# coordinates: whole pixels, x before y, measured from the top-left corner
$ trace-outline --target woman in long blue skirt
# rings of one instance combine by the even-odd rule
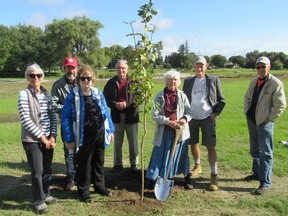
[[[168,176],[171,180],[176,175],[183,173],[185,180],[185,187],[188,189],[193,189],[192,181],[189,174],[190,164],[188,153],[188,140],[190,137],[188,123],[191,119],[191,107],[186,95],[180,90],[177,89],[181,82],[180,79],[180,73],[175,70],[170,70],[164,74],[164,78],[165,88],[156,95],[153,106],[153,118],[156,122],[156,124],[153,142],[154,147],[152,153],[148,169],[147,170],[146,177],[149,181],[150,186],[154,183],[158,176],[165,178],[175,138],[176,130],[183,126],[182,132],[179,137],[176,147],[176,149]]]

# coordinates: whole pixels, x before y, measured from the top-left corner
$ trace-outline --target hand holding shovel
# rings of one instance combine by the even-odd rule
[[[177,143],[180,135],[182,131],[183,127],[179,126],[181,127],[179,129],[175,129],[176,131],[175,139],[173,144],[171,152],[167,169],[166,174],[164,179],[159,176],[157,178],[154,190],[155,195],[157,200],[163,201],[167,199],[167,197],[171,194],[173,185],[174,185],[174,181],[173,180],[169,180],[168,178],[171,166],[174,156],[176,148]]]

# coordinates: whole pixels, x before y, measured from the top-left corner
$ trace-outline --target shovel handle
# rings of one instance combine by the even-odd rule
[[[182,127],[181,125],[179,129],[175,129],[176,132],[174,142],[172,148],[172,150],[170,156],[168,165],[166,173],[166,175],[165,179],[167,180],[169,175],[171,166],[174,156],[176,150],[176,146],[180,135],[183,129],[183,125]]]

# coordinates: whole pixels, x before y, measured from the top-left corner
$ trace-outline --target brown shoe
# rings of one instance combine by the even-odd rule
[[[218,179],[217,174],[211,174],[210,185],[210,190],[213,191],[218,191],[219,190],[218,183]]]
[[[202,173],[202,168],[200,164],[195,164],[193,168],[190,172],[190,176],[194,177],[195,176],[196,176],[201,173]]]

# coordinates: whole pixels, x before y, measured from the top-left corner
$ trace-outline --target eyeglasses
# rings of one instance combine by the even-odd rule
[[[265,66],[257,66],[256,68],[257,70],[261,69],[265,69],[267,67]]]
[[[43,78],[43,74],[29,74],[27,75],[31,78],[33,78],[37,77],[39,80],[42,76]]]
[[[88,82],[92,80],[92,77],[80,77],[80,80],[84,82],[86,79]]]
[[[120,70],[124,70],[128,68],[124,67],[117,67],[116,69]]]

